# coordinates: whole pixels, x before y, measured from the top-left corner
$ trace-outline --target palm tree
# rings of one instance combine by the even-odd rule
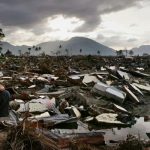
[[[69,56],[69,50],[67,49],[65,49],[67,56]]]
[[[128,53],[127,49],[123,50],[125,51],[126,58]]]
[[[21,56],[22,54],[22,50],[18,50],[19,55]]]
[[[97,54],[100,55],[100,50],[99,51],[98,49]]]
[[[35,48],[34,44],[32,48],[35,49]]]
[[[28,49],[29,55],[30,55],[31,50],[30,46]]]
[[[38,50],[40,51],[42,49],[39,45]]]
[[[38,51],[39,50],[38,47],[35,47],[35,51]]]
[[[2,47],[0,47],[0,55],[2,55]]]
[[[5,35],[2,30],[1,28],[0,31],[0,40],[4,38],[5,36]]]
[[[0,54],[2,54],[2,46],[1,41],[5,36],[5,35],[0,27]]]
[[[82,49],[80,49],[80,53],[82,53]]]
[[[60,55],[61,54],[61,50],[58,50],[58,55]],[[59,45],[59,49],[63,48],[62,47],[62,45]]]
[[[59,45],[59,49],[63,48],[62,47],[62,45]]]

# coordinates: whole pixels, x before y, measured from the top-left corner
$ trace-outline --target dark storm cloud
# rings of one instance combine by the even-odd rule
[[[101,21],[100,16],[104,14],[116,11],[137,5],[140,0],[1,0],[0,3],[0,23],[5,26],[16,26],[24,28],[34,28],[34,26],[43,21],[47,18],[52,16],[61,14],[65,16],[66,17],[75,17],[79,18],[85,22],[78,30],[79,31],[90,31],[96,27],[100,22]]]

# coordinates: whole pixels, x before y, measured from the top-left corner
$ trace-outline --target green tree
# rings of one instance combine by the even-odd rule
[[[131,57],[134,53],[131,49],[129,52],[129,53]]]
[[[5,56],[9,56],[7,57],[12,56],[12,52],[8,49],[5,54]]]
[[[2,54],[2,45],[1,41],[5,36],[5,34],[4,34],[2,29],[0,29],[0,54]]]

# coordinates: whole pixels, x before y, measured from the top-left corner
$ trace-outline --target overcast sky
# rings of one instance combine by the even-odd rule
[[[150,0],[0,0],[0,26],[3,30],[6,36],[4,40],[16,45],[34,45],[42,42],[58,40],[67,40],[72,37],[77,36],[84,36],[95,40],[103,44],[116,49],[128,48],[137,47],[141,45],[146,45],[150,44],[150,18],[149,20],[150,12]]]

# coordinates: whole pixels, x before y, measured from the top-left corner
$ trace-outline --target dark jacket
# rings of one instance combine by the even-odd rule
[[[7,117],[9,114],[9,108],[10,94],[7,90],[0,92],[0,117]]]

